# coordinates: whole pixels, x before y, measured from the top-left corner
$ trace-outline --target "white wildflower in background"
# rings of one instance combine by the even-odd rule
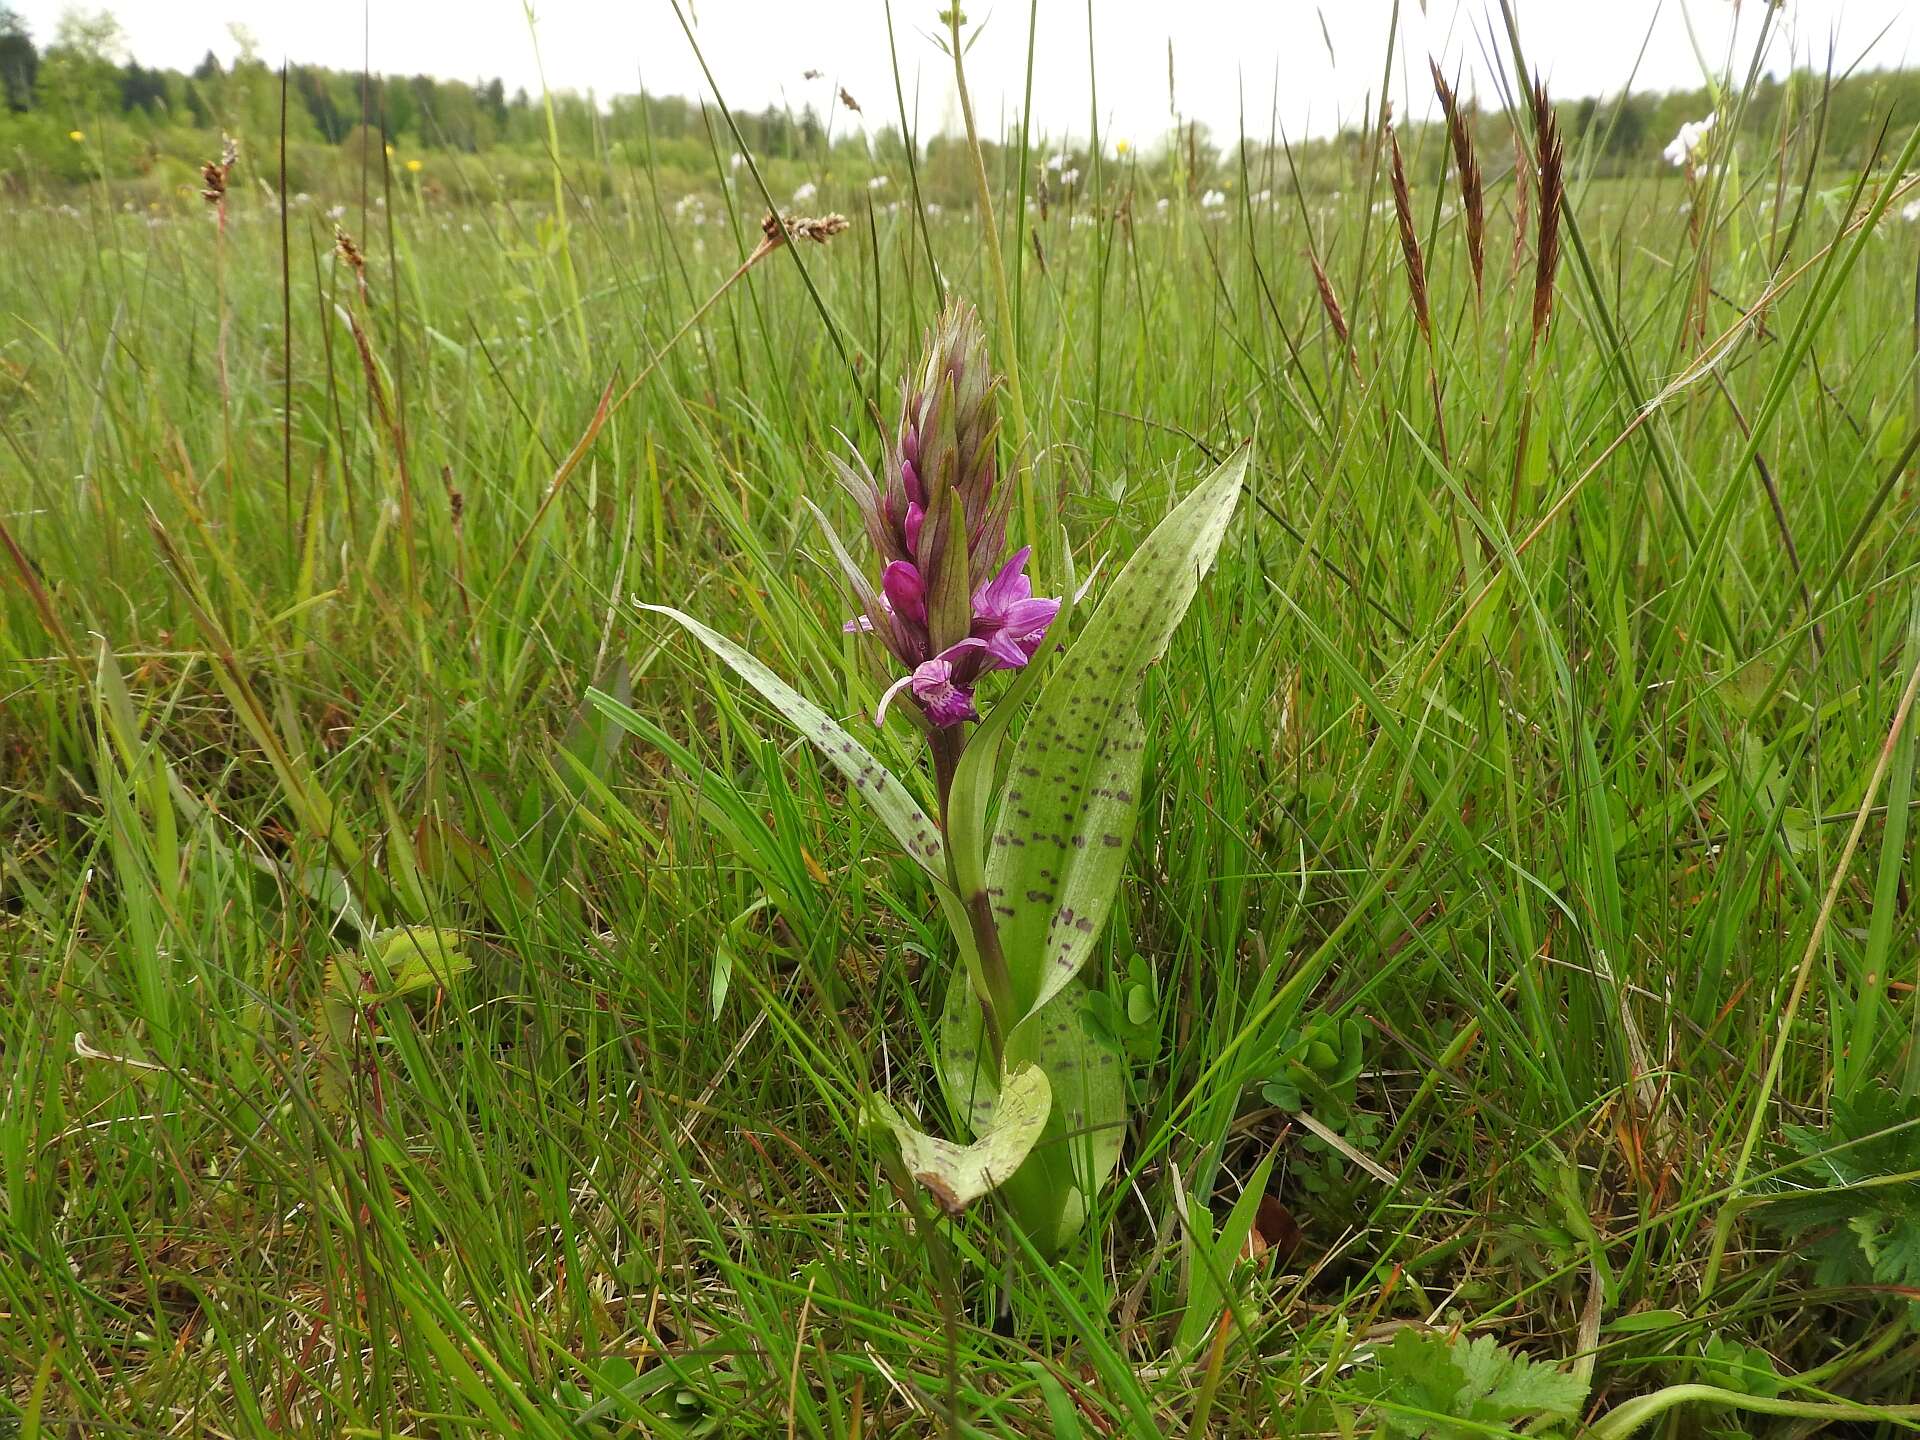
[[[867,183],[867,188],[871,191],[882,191],[890,185],[890,177],[883,175],[874,175]]]
[[[730,157],[729,164],[730,170],[737,171],[745,165],[746,161],[745,156],[739,152],[734,152]]]
[[[1227,198],[1224,192],[1216,189],[1208,189],[1201,196],[1200,202],[1202,209],[1215,209],[1224,208]]]
[[[794,191],[792,199],[795,204],[803,204],[811,201],[816,198],[818,191],[817,185],[810,181],[802,184]]]
[[[1170,206],[1170,198],[1162,196],[1156,202],[1156,210],[1162,213],[1166,212]]]
[[[939,216],[942,212],[943,208],[939,203],[930,201],[925,204],[924,209],[925,213],[929,216]]]
[[[1070,163],[1071,157],[1067,151],[1061,151],[1050,157],[1046,163],[1048,169],[1056,173],[1060,172]]]
[[[1900,212],[1902,220],[1909,223],[1920,221],[1920,200],[1913,200],[1903,206]]]
[[[1271,189],[1263,189],[1251,196],[1251,203],[1257,206],[1267,204],[1271,199]]]
[[[1078,168],[1070,168],[1060,172],[1059,178],[1062,185],[1066,187],[1074,186],[1080,178],[1080,172]]]
[[[1710,112],[1703,120],[1685,122],[1671,142],[1665,147],[1663,154],[1669,163],[1676,167],[1688,167],[1697,153],[1704,148],[1717,120],[1717,112]]]

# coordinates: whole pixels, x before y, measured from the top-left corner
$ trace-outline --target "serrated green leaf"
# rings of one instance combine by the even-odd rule
[[[1449,1341],[1443,1334],[1402,1329],[1379,1355],[1372,1386],[1389,1433],[1435,1440],[1463,1440],[1484,1435],[1531,1416],[1572,1417],[1587,1395],[1587,1381],[1500,1347],[1491,1336]]]
[[[1911,1101],[1890,1087],[1871,1084],[1852,1096],[1835,1099],[1830,1127],[1826,1131],[1789,1126],[1786,1137],[1804,1158],[1788,1183],[1815,1186],[1784,1191],[1767,1205],[1768,1216],[1788,1234],[1800,1238],[1800,1248],[1814,1263],[1815,1279],[1825,1284],[1856,1284],[1868,1281],[1920,1289],[1920,1118]]]
[[[1145,669],[1160,657],[1218,550],[1238,498],[1250,450],[1243,446],[1181,502],[1154,530],[1120,573],[1096,613],[1048,679],[1016,745],[986,867],[987,886],[1012,980],[1018,1014],[1033,1016],[1076,977],[1110,912],[1136,821],[1145,736],[1136,701]]]
[[[1027,1065],[1011,1073],[1000,1086],[986,1127],[972,1144],[963,1145],[925,1134],[907,1121],[893,1105],[879,1097],[869,1097],[861,1113],[862,1128],[883,1128],[893,1136],[909,1174],[931,1193],[943,1212],[953,1217],[1016,1174],[1039,1140],[1053,1105],[1047,1074],[1037,1065]]]
[[[907,854],[943,884],[946,880],[944,853],[939,832],[901,782],[826,713],[788,685],[742,647],[675,608],[642,603],[639,608],[672,618],[745,680],[800,734],[809,740],[865,799]],[[589,691],[589,698],[618,720],[618,704],[598,691]]]

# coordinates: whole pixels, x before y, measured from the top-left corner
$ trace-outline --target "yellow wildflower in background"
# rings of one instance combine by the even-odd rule
[[[420,172],[423,167],[423,162],[416,158],[410,158],[405,163],[405,167],[409,172],[416,173]]]
[[[1131,152],[1132,147],[1129,140],[1123,138],[1115,141],[1115,151],[1117,155],[1124,156]]]
[[[75,143],[84,142],[85,138],[85,133],[80,130],[76,129],[69,132],[69,139]]]

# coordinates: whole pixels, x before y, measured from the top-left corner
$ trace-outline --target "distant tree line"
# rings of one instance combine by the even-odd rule
[[[0,187],[21,188],[23,165],[37,178],[151,180],[177,188],[190,183],[194,164],[215,152],[223,130],[262,150],[281,133],[281,77],[241,26],[231,27],[238,55],[227,65],[211,52],[189,72],[144,66],[128,53],[121,29],[108,12],[69,11],[44,43],[0,0]],[[905,146],[896,127],[843,113],[858,104],[843,92],[819,111],[775,106],[723,116],[698,101],[675,96],[556,93],[550,98],[562,156],[620,163],[693,186],[708,184],[741,144],[770,162],[781,183],[880,169],[904,180]],[[465,81],[288,66],[285,136],[302,172],[333,173],[341,155],[364,157],[386,146],[405,155],[488,156],[482,179],[505,182],[514,156],[535,176],[549,149],[547,102],[494,78]],[[1823,156],[1838,166],[1864,165],[1883,138],[1920,121],[1920,71],[1876,71],[1828,82],[1810,71],[1759,82],[1742,121],[1742,136],[1768,142],[1790,131],[1819,134]],[[1661,151],[1684,121],[1698,119],[1712,107],[1706,90],[1560,100],[1560,112],[1574,161],[1597,174],[1637,174],[1662,165]],[[1149,187],[1201,186],[1215,166],[1228,176],[1239,166],[1193,126],[1128,159],[1136,178]],[[1294,169],[1306,184],[1335,183],[1369,161],[1371,135],[1352,133],[1292,146]],[[963,166],[935,139],[922,146],[924,188],[963,203],[969,190]],[[1478,123],[1478,141],[1494,164],[1508,147],[1507,126],[1491,113]],[[1262,175],[1285,175],[1278,147],[1250,141],[1246,158]],[[1402,139],[1436,171],[1445,147],[1418,125]]]

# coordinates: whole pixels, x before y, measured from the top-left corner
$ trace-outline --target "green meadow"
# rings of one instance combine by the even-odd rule
[[[705,174],[666,182],[641,151],[564,154],[539,198],[481,198],[373,158],[337,192],[282,198],[273,135],[245,136],[222,203],[120,191],[108,179],[35,190],[0,209],[0,1435],[1063,1436],[1904,1435],[1920,1420],[1920,956],[1913,838],[1920,417],[1910,119],[1862,161],[1824,152],[1817,84],[1751,125],[1733,85],[1708,165],[1599,174],[1597,129],[1567,135],[1562,202],[1543,205],[1538,112],[1480,112],[1485,222],[1473,236],[1443,125],[1407,130],[1404,211],[1383,138],[1319,148],[1311,177],[1263,138],[1205,157],[1084,152],[1067,187],[1037,139],[985,152],[989,221],[949,139],[946,203],[929,203],[906,157],[742,162],[717,110]],[[880,457],[929,327],[949,296],[978,304],[1002,385],[999,460],[1043,595],[1092,578],[1083,612],[1180,496],[1250,439],[1244,493],[1216,562],[1140,697],[1148,745],[1120,894],[1083,975],[1126,1084],[1118,1173],[1055,1254],[1031,1243],[996,1196],[944,1219],[858,1117],[878,1094],[933,1134],[966,1138],[929,1060],[955,952],[926,874],[762,697],[642,601],[676,606],[737,640],[918,787],[927,742],[897,714],[873,724],[889,675],[845,622],[854,602],[806,501],[860,537],[828,455]],[[846,231],[749,258],[766,208],[810,176]]]

